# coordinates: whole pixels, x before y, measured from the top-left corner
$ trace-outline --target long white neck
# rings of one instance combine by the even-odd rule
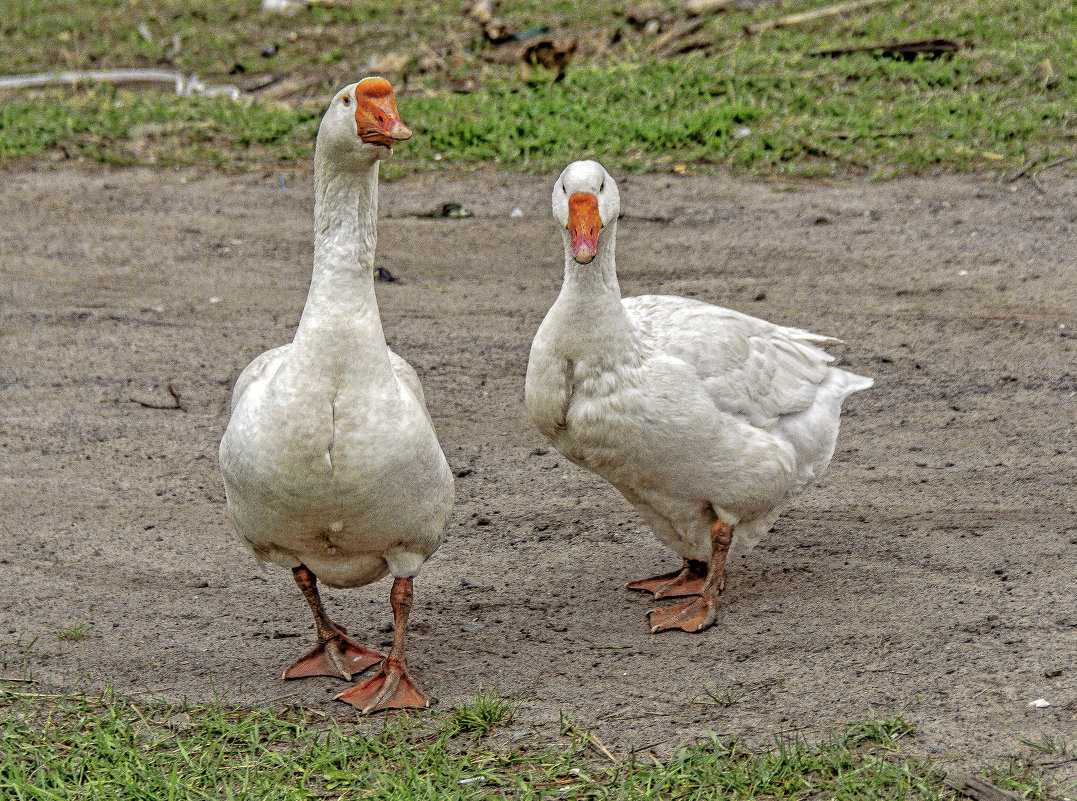
[[[373,161],[368,165],[344,164],[340,166],[315,152],[315,232],[313,274],[304,310],[293,341],[292,351],[298,358],[315,360],[333,372],[361,371],[368,374],[380,367],[391,370],[374,288],[373,271],[377,234],[378,161]]]
[[[620,359],[636,360],[639,353],[639,341],[623,306],[616,273],[615,254],[616,222],[604,228],[599,240],[596,255],[589,264],[581,265],[572,258],[569,231],[563,231],[565,250],[565,276],[560,293],[552,311],[557,316],[560,330],[565,333],[559,342],[559,352],[566,358],[576,361],[607,361],[610,356]]]

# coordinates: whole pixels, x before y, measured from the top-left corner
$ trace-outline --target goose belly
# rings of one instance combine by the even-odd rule
[[[668,498],[677,505],[680,498],[694,506],[704,504],[726,510],[731,518],[750,519],[766,513],[789,494],[796,480],[796,459],[792,447],[783,439],[718,410],[707,397],[668,377],[658,376],[653,383],[637,387],[624,387],[601,396],[579,391],[572,398],[564,428],[553,435],[554,444],[567,458],[598,473],[620,490]]]
[[[234,415],[221,445],[221,462],[229,508],[239,537],[259,559],[291,568],[303,563],[330,586],[360,586],[388,573],[412,576],[441,543],[452,505],[452,476],[426,416],[379,415],[377,419],[344,414],[345,403],[325,404],[321,414],[259,415],[258,426],[246,425],[242,415]]]

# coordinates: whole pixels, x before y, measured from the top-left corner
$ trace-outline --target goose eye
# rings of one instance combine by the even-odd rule
[[[600,194],[604,189],[604,178],[603,178],[600,184],[599,190]]]
[[[342,98],[342,103],[346,106],[350,105],[350,97],[346,95]]]
[[[562,188],[565,195],[567,195],[567,188],[562,182]]]

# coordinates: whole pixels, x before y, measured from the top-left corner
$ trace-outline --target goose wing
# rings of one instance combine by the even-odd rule
[[[623,303],[641,336],[648,344],[692,366],[708,394],[718,408],[755,426],[770,430],[784,416],[806,410],[814,404],[821,384],[833,369],[830,365],[835,358],[817,346],[824,343],[839,343],[837,339],[775,324],[734,311],[692,299],[668,296],[649,295],[623,299]]]

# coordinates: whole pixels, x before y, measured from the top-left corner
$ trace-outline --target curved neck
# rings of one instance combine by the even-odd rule
[[[562,288],[562,296],[566,293],[597,299],[602,298],[610,299],[615,298],[620,307],[621,294],[616,273],[615,252],[616,224],[605,227],[599,239],[595,258],[587,265],[580,264],[572,257],[570,233],[566,230],[562,231],[565,247],[565,276]]]
[[[370,361],[389,362],[374,289],[373,272],[377,235],[378,161],[360,165],[334,162],[315,151],[314,268],[306,302],[293,342],[293,351],[305,358],[354,366],[368,371]]]
[[[314,221],[315,225],[315,278],[328,267],[338,268],[348,266],[365,268],[366,274],[372,275],[377,238],[378,160],[352,171],[335,169],[329,159],[316,160]]]
[[[616,223],[603,229],[594,259],[587,265],[578,264],[572,257],[570,236],[567,231],[562,231],[565,245],[565,278],[559,295],[552,312],[559,320],[565,335],[561,340],[559,349],[565,357],[574,360],[595,360],[598,356],[596,363],[604,363],[609,355],[616,354],[619,359],[635,360],[639,356],[640,343],[623,305],[616,273],[615,254]]]

